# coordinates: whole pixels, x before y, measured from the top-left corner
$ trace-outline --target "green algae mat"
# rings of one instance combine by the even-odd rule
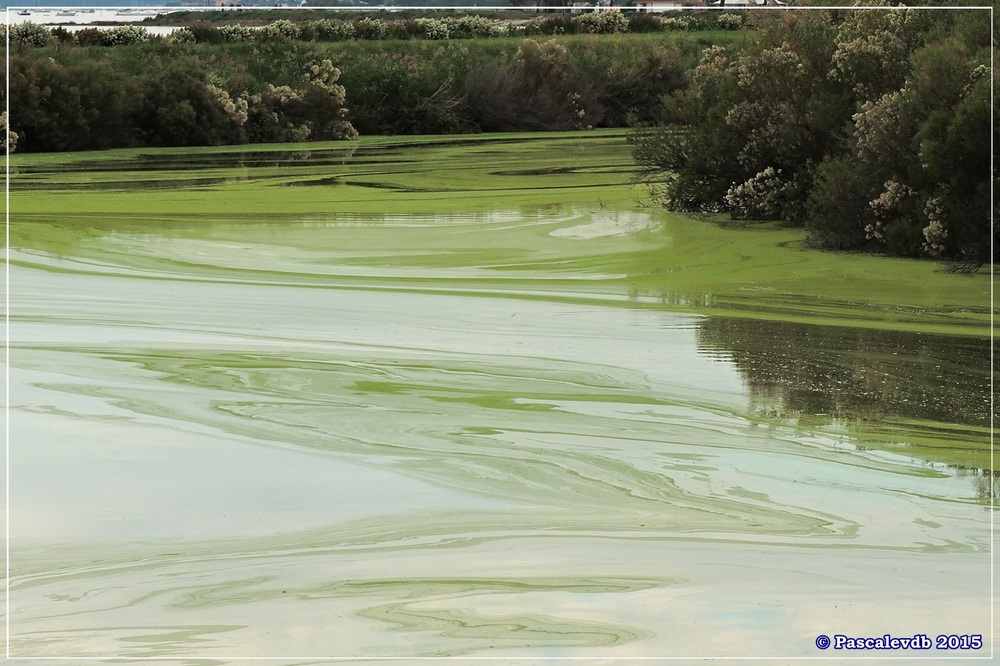
[[[307,660],[401,657],[592,658],[846,656],[817,646],[818,636],[982,636],[986,646],[946,640],[920,656],[988,655],[991,502],[997,488],[990,457],[990,276],[954,275],[934,263],[818,252],[804,247],[802,231],[760,224],[737,228],[660,211],[632,181],[634,167],[622,132],[578,133],[363,139],[359,142],[14,156],[10,200],[11,655],[43,658],[210,659],[224,664],[252,656]],[[878,655],[913,656],[902,647]]]

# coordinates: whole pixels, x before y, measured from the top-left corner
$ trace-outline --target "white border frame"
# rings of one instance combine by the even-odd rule
[[[990,655],[964,655],[878,656],[848,655],[838,656],[825,652],[812,656],[542,656],[471,656],[427,657],[405,656],[375,657],[302,656],[290,657],[205,656],[189,655],[149,657],[91,656],[61,656],[17,657],[11,655],[10,640],[10,280],[10,146],[5,133],[5,321],[4,391],[5,437],[5,660],[132,661],[229,660],[234,661],[431,661],[655,661],[677,660],[700,661],[846,661],[908,661],[945,660],[949,661],[992,660],[996,649],[995,600],[995,532],[996,498],[991,496],[995,479],[989,478],[990,497]],[[820,10],[989,10],[991,37],[990,89],[991,93],[990,115],[992,124],[995,119],[994,69],[995,61],[995,38],[994,5],[948,6],[849,6],[833,5],[811,6],[712,6],[684,8],[676,11],[797,11]],[[994,241],[995,181],[994,136],[997,130],[991,125],[990,142],[990,405],[990,462],[995,474],[995,447],[994,420],[995,410],[994,371],[995,336],[994,319]],[[590,7],[538,7],[440,6],[420,6],[346,7],[315,6],[297,7],[247,7],[242,10],[311,10],[365,12],[421,10],[452,11],[565,11],[601,8],[597,5]],[[177,11],[221,11],[221,7],[100,6],[45,6],[8,6],[5,10],[5,26],[11,26],[11,10],[34,9],[131,9]],[[10,29],[5,31],[5,111],[7,115],[7,132],[10,132]],[[227,8],[239,12],[242,8]]]

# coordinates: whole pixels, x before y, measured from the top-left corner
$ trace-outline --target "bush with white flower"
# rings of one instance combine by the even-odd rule
[[[21,45],[31,47],[43,47],[47,45],[52,35],[51,31],[43,25],[27,22],[21,23],[10,25],[10,41],[12,45]]]
[[[716,26],[721,29],[726,30],[739,30],[743,24],[743,18],[737,14],[724,13],[716,17]]]
[[[601,34],[623,33],[628,31],[629,24],[628,21],[622,13],[618,11],[599,11],[582,15],[577,20],[582,32]]]
[[[354,38],[356,33],[354,24],[343,21],[336,21],[329,19],[321,19],[311,23],[317,38],[322,41],[346,41]]]
[[[121,25],[101,33],[101,44],[104,46],[120,46],[124,45],[145,43],[149,41],[149,34],[145,28],[133,25]]]
[[[383,20],[376,18],[366,17],[354,23],[356,38],[364,40],[380,40],[385,38],[387,34],[387,26]]]
[[[297,24],[285,19],[278,19],[264,26],[257,31],[257,37],[261,40],[284,40],[288,41],[298,39],[301,35],[301,29]]]
[[[8,125],[8,116],[5,110],[4,112],[0,113],[0,133],[6,134],[6,148],[8,152],[13,153],[16,148],[17,142],[19,138],[18,134],[10,129]]]
[[[444,21],[448,29],[450,37],[454,39],[461,39],[495,37],[500,35],[502,31],[500,25],[496,22],[481,16],[464,16],[459,18],[446,18]]]
[[[232,23],[220,26],[219,31],[226,42],[245,42],[253,40],[255,31],[248,27],[244,26],[239,23]]]
[[[748,218],[771,219],[779,218],[784,210],[789,194],[796,189],[795,184],[787,179],[782,169],[769,166],[744,183],[730,187],[725,196],[726,203],[732,208],[733,214]]]
[[[687,18],[679,17],[675,18],[671,17],[672,18],[666,18],[661,21],[661,25],[664,30],[671,31],[678,31],[689,30],[690,26],[690,22]]]
[[[193,31],[186,27],[182,27],[172,32],[167,36],[166,41],[171,44],[192,43],[197,42],[196,37]]]
[[[449,29],[447,24],[444,20],[429,18],[417,18],[414,22],[417,28],[419,34],[422,38],[432,40],[444,40],[449,38]]]

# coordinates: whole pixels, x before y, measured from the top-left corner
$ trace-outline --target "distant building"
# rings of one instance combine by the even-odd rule
[[[684,6],[680,1],[672,0],[637,0],[635,6],[637,12],[644,12],[649,13],[681,10]]]
[[[575,0],[569,4],[571,13],[576,14],[591,11],[598,11],[606,8],[611,4],[611,0]]]
[[[738,8],[762,6],[779,7],[787,6],[789,3],[784,0],[709,0],[707,6],[721,6]]]

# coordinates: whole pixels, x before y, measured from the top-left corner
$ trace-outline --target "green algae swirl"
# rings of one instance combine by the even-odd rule
[[[989,507],[994,487],[988,448],[988,360],[983,277],[937,274],[929,264],[810,253],[785,229],[724,229],[646,209],[628,184],[627,150],[614,133],[442,140],[380,140],[321,148],[136,152],[19,158],[12,183],[11,348],[11,644],[13,655],[197,659],[456,656],[547,657],[742,655],[815,656],[812,641],[820,631],[882,632],[889,607],[896,630],[988,632]]]

